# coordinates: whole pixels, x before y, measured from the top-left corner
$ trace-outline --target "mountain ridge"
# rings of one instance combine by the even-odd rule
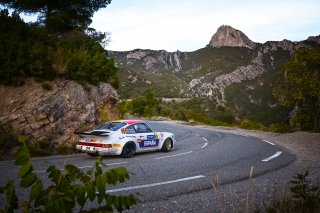
[[[281,41],[268,41],[264,43],[257,43],[243,38],[249,38],[240,31],[227,26],[221,26],[213,36],[221,37],[221,33],[225,33],[238,32],[236,39],[229,42],[225,40],[218,41],[212,46],[208,45],[195,51],[187,52],[176,51],[170,52],[163,50],[149,50],[137,49],[130,51],[109,51],[109,56],[115,60],[115,65],[121,69],[118,75],[121,80],[121,85],[118,91],[119,95],[123,98],[132,98],[143,93],[148,89],[152,89],[157,97],[166,98],[193,98],[193,97],[212,100],[218,105],[232,108],[239,116],[263,110],[266,114],[261,117],[272,116],[282,109],[278,104],[272,94],[272,87],[277,77],[277,71],[282,68],[283,64],[290,59],[293,53],[300,48],[307,48],[311,47],[320,49],[320,36],[311,36],[305,40],[301,41],[292,41],[285,39]]]

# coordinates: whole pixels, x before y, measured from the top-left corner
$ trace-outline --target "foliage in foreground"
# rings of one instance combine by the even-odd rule
[[[310,213],[314,213],[319,212],[320,208],[320,186],[318,185],[313,186],[308,178],[309,173],[308,170],[303,174],[298,174],[290,181],[291,185],[290,189],[293,197],[288,197],[278,200],[273,201],[267,209],[266,207],[266,212],[271,213],[283,212],[294,213],[304,213],[306,212]]]
[[[30,156],[27,148],[25,144],[25,137],[21,136],[19,138],[20,146],[16,154],[15,165],[19,166],[19,171],[17,176],[20,180],[20,187],[24,189],[30,189],[28,200],[23,200],[19,205],[19,200],[16,193],[14,181],[10,181],[4,186],[0,188],[0,193],[6,194],[6,204],[4,209],[0,209],[0,212],[13,212],[18,209],[24,212],[61,212],[62,208],[66,212],[73,212],[77,210],[80,212],[111,212],[115,209],[120,212],[133,206],[137,201],[133,195],[125,196],[117,196],[106,193],[106,185],[115,185],[129,179],[129,175],[127,171],[124,167],[113,168],[105,172],[102,169],[106,167],[101,158],[86,172],[73,165],[66,165],[62,171],[53,165],[47,168],[48,177],[51,182],[46,188],[38,175],[34,172]],[[89,201],[98,203],[97,207],[89,210],[85,209],[86,205]]]

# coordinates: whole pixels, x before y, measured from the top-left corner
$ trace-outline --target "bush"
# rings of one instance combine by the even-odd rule
[[[105,123],[105,122],[109,121],[110,117],[109,119],[109,114],[107,110],[106,110],[104,105],[101,105],[97,107],[98,112],[100,116],[101,122]]]
[[[47,156],[52,154],[53,152],[53,146],[50,140],[46,139],[42,139],[40,140],[32,141],[28,143],[27,144],[28,149],[31,156]]]
[[[73,141],[75,142],[67,142],[58,144],[55,148],[55,152],[58,154],[64,155],[69,154],[75,153],[77,152],[76,147],[77,141]]]
[[[265,212],[270,213],[284,212],[293,213],[301,212],[302,213],[306,212],[311,213],[315,213],[319,212],[320,206],[320,185],[313,185],[308,178],[309,172],[307,171],[303,174],[298,174],[290,181],[291,185],[290,189],[292,194],[292,197],[287,196],[281,199],[274,200],[270,204],[266,209]]]
[[[266,128],[260,123],[256,121],[250,120],[245,120],[241,122],[239,126],[241,128],[245,129],[258,130],[262,130]]]
[[[280,123],[275,123],[277,124],[273,124],[269,126],[268,130],[272,132],[281,133],[286,133],[293,132],[292,126],[291,128],[288,124]]]

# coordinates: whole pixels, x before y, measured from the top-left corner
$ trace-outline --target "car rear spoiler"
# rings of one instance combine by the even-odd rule
[[[102,136],[109,136],[110,134],[110,132],[104,131],[94,131],[90,132],[75,132],[74,134],[83,135],[87,135]]]

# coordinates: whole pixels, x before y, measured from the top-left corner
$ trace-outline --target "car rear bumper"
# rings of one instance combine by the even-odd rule
[[[120,155],[122,151],[122,149],[116,148],[106,148],[90,146],[80,145],[76,145],[76,149],[82,152],[89,153],[99,154],[104,155]]]

